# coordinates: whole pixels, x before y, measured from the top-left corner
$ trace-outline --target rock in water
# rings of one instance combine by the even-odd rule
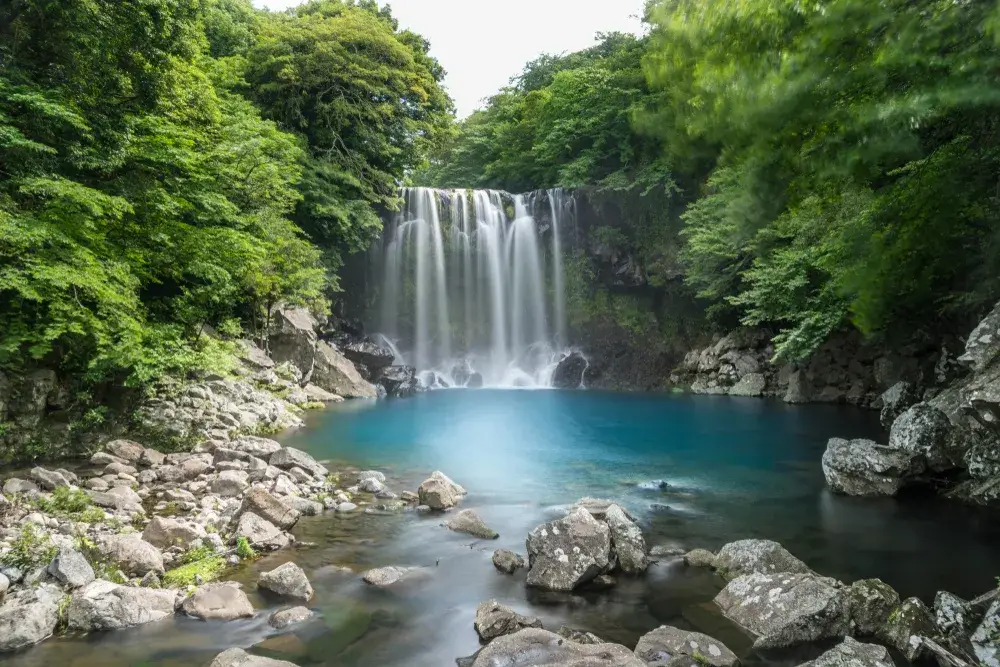
[[[183,611],[190,616],[204,620],[222,620],[226,621],[241,618],[251,617],[255,615],[254,609],[248,598],[236,582],[212,582],[201,587],[183,602],[182,607]]]
[[[320,341],[316,346],[316,359],[314,371],[311,379],[312,383],[325,390],[346,398],[377,398],[377,392],[374,386],[363,378],[353,363],[324,341]]]
[[[500,549],[493,552],[492,561],[496,569],[507,574],[512,574],[518,570],[525,567],[526,565],[523,557],[511,551],[504,549]]]
[[[920,399],[917,389],[913,384],[900,380],[881,395],[882,407],[880,414],[880,422],[884,428],[889,429],[898,416],[917,403]]]
[[[789,552],[779,543],[769,540],[747,539],[726,544],[719,552],[714,561],[714,566],[724,578],[731,579],[744,575],[754,573],[768,574],[785,572],[806,574],[812,572],[804,563]]]
[[[822,468],[828,485],[835,492],[853,496],[894,496],[910,479],[924,472],[924,457],[908,451],[881,446],[872,441],[861,439],[849,441],[833,437],[829,442],[822,458]]]
[[[239,537],[244,537],[255,547],[276,550],[286,547],[289,542],[288,536],[273,524],[252,512],[245,512],[240,515],[235,533]]]
[[[36,588],[32,587],[20,591],[8,597],[5,603],[0,608],[0,652],[14,651],[31,646],[51,636],[58,622],[58,613],[59,595],[57,591],[42,587]]]
[[[511,608],[501,604],[495,600],[489,600],[478,605],[474,625],[476,631],[482,640],[488,641],[501,636],[515,633],[525,628],[542,628],[542,623],[537,617],[529,617],[519,614]]]
[[[552,380],[552,386],[561,389],[577,389],[583,387],[584,375],[589,364],[586,359],[580,352],[572,352],[560,361],[553,373]]]
[[[419,504],[427,506],[434,510],[444,510],[455,506],[466,492],[464,488],[454,482],[440,471],[436,471],[418,487],[418,496]]]
[[[800,666],[801,667],[894,667],[894,664],[887,650],[881,646],[859,642],[847,636],[842,642],[819,657]]]
[[[851,612],[851,617],[855,624],[857,633],[861,635],[873,636],[884,626],[890,615],[900,604],[900,598],[897,592],[889,585],[878,579],[859,580],[851,585],[848,592],[848,599]]]
[[[886,624],[877,632],[877,637],[884,642],[900,651],[906,659],[912,662],[923,653],[921,637],[933,637],[936,633],[933,615],[922,601],[914,597],[906,600],[889,614]]]
[[[297,667],[294,663],[251,655],[242,649],[238,648],[231,648],[217,655],[208,667]]]
[[[163,619],[174,614],[176,594],[169,590],[157,590],[146,588],[123,586],[102,580],[96,580],[72,594],[67,613],[67,625],[69,629],[86,632],[121,629],[140,625]]]
[[[401,398],[412,396],[419,389],[419,382],[416,376],[416,369],[411,366],[392,366],[381,369],[374,377],[377,383],[384,388],[388,396]]]
[[[382,588],[410,579],[422,574],[426,574],[426,570],[422,568],[409,567],[387,566],[389,567],[376,568],[365,572],[362,576],[362,580],[366,583],[370,585]]]
[[[395,355],[388,349],[366,340],[350,343],[343,346],[343,353],[348,359],[356,364],[363,364],[374,374],[381,369],[392,365]]]
[[[297,521],[300,515],[297,511],[289,508],[263,488],[255,487],[245,494],[239,513],[241,515],[246,512],[251,512],[284,530],[289,530]]]
[[[684,664],[688,660],[673,662],[683,657],[690,657],[690,662],[705,667],[736,667],[739,663],[737,656],[721,642],[701,633],[682,630],[669,626],[662,626],[641,637],[635,649],[636,656],[650,665]]]
[[[488,526],[480,516],[474,511],[470,509],[466,509],[459,512],[450,520],[445,524],[449,529],[453,531],[467,534],[484,539],[495,539],[499,537],[498,533]]]
[[[940,410],[926,403],[921,403],[911,407],[896,419],[891,428],[888,446],[892,449],[900,450],[925,457],[929,469],[937,472],[944,471],[954,467],[948,456],[948,441],[952,426],[946,414]]]
[[[597,520],[586,510],[581,508],[564,518],[538,526],[529,535],[526,543],[529,559],[527,585],[557,591],[570,591],[578,586],[588,582],[607,570],[609,564],[611,543],[610,530],[607,525]]]
[[[981,623],[970,638],[977,658],[987,667],[998,667],[1000,663],[1000,601],[995,601],[988,609]]]
[[[311,600],[314,591],[303,570],[294,563],[288,562],[271,571],[261,574],[257,583],[258,587],[284,597],[305,601]]]
[[[703,549],[694,549],[684,555],[684,560],[686,564],[692,567],[699,567],[710,568],[714,566],[716,555],[710,551]]]
[[[586,645],[567,640],[554,633],[539,629],[529,628],[510,635],[498,637],[479,652],[472,663],[472,667],[502,667],[506,666],[531,667],[646,667],[645,663],[622,645],[606,643],[594,645]]]
[[[729,389],[728,394],[732,396],[757,397],[762,396],[766,388],[767,383],[766,378],[762,373],[749,373],[743,377]]]
[[[625,513],[619,505],[613,505],[607,510],[606,517],[607,523],[610,529],[612,542],[617,558],[620,569],[625,573],[634,574],[644,572],[648,566],[646,551],[646,545],[641,530]]]
[[[306,607],[300,606],[287,609],[283,609],[275,612],[269,617],[268,622],[270,626],[279,629],[283,629],[291,625],[303,622],[312,616],[312,612]]]
[[[561,626],[557,632],[558,635],[576,643],[592,645],[608,643],[596,635],[590,632],[565,626]]]
[[[759,650],[783,648],[826,639],[846,636],[850,630],[850,611],[845,590],[836,586],[834,581],[813,575],[785,573],[769,574],[754,573],[733,579],[714,600],[726,616],[757,635],[754,648]]]

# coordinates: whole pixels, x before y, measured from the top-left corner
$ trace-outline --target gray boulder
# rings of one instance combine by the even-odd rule
[[[770,540],[746,539],[726,544],[716,556],[713,566],[726,580],[753,573],[771,574],[776,573],[791,573],[808,574],[813,572],[803,562],[794,556],[778,543]]]
[[[831,580],[808,574],[783,573],[772,574],[753,573],[733,579],[715,598],[716,603],[727,617],[757,635],[753,648],[760,650],[784,648],[826,639],[846,636],[850,630],[850,609],[845,590]]]
[[[552,386],[559,389],[577,389],[582,387],[584,382],[584,376],[589,365],[587,359],[579,352],[572,352],[561,360],[556,367],[552,376]]]
[[[0,608],[0,652],[9,652],[29,647],[51,636],[58,622],[59,597],[56,591],[42,587],[29,587],[9,596],[6,601]]]
[[[281,549],[289,545],[289,540],[285,533],[272,523],[252,512],[245,512],[240,515],[235,533],[236,537],[244,537],[255,547],[274,550]]]
[[[921,638],[935,636],[936,632],[933,615],[923,602],[917,598],[913,597],[906,600],[891,612],[886,622],[878,632],[877,637],[882,641],[895,648],[908,660],[912,662],[925,653]]]
[[[561,626],[557,631],[558,635],[576,643],[592,645],[608,643],[596,635],[588,631],[573,628],[566,626]]]
[[[272,627],[280,630],[290,626],[307,620],[312,616],[312,612],[307,608],[303,606],[299,606],[291,608],[279,610],[271,614],[268,620],[268,624]]]
[[[422,482],[418,489],[418,500],[420,505],[425,505],[434,510],[444,510],[455,506],[466,493],[465,489],[453,481],[443,473],[435,470],[430,477]]]
[[[289,447],[283,447],[272,454],[269,460],[270,465],[287,470],[297,467],[307,471],[315,477],[324,478],[329,472],[327,468],[319,463],[310,455],[300,450]]]
[[[512,574],[518,570],[526,566],[524,558],[518,554],[506,549],[500,549],[493,552],[492,560],[494,567],[501,572],[508,574]]]
[[[894,667],[894,663],[886,649],[878,645],[862,643],[857,641],[850,637],[846,637],[842,642],[817,658],[802,665],[799,667]]]
[[[394,358],[392,351],[367,340],[349,343],[343,346],[343,353],[350,361],[356,364],[362,364],[374,374],[381,369],[392,365]]]
[[[143,530],[142,539],[152,545],[161,549],[165,549],[176,546],[185,550],[191,547],[194,542],[205,538],[207,534],[206,530],[200,525],[192,522],[187,522],[167,517],[154,516]]]
[[[241,436],[228,443],[228,448],[237,451],[262,459],[266,459],[282,448],[281,444],[273,440],[255,436]]]
[[[280,499],[282,503],[288,507],[297,511],[304,516],[315,516],[323,513],[324,505],[320,502],[297,496],[287,496]]]
[[[118,439],[108,443],[104,446],[105,451],[127,463],[138,463],[142,458],[146,448],[142,445],[133,441],[122,439]]]
[[[721,642],[701,633],[683,630],[673,627],[664,625],[644,635],[639,641],[635,649],[635,655],[649,665],[700,665],[704,667],[736,667],[739,663],[737,656]]]
[[[478,605],[475,618],[474,627],[480,638],[486,642],[501,636],[515,633],[525,628],[542,628],[542,623],[538,618],[521,615],[511,608],[501,604],[495,600],[489,600]]]
[[[209,667],[298,667],[293,663],[286,661],[257,656],[248,653],[242,649],[238,648],[231,648],[217,655],[214,660],[210,663]]]
[[[249,477],[248,473],[242,470],[223,470],[211,484],[211,492],[222,497],[236,497],[243,493],[249,486]]]
[[[880,422],[884,428],[890,429],[894,421],[905,411],[920,401],[920,396],[914,384],[900,380],[881,395],[882,407],[880,414]]]
[[[595,519],[606,522],[608,510],[613,506],[619,507],[631,521],[635,521],[635,517],[629,513],[626,509],[619,506],[613,500],[584,497],[579,500],[568,508],[568,513],[572,513],[579,509],[584,509],[590,513]]]
[[[803,370],[794,370],[788,377],[788,385],[783,400],[787,403],[795,404],[806,403],[810,401],[809,383]]]
[[[476,655],[471,667],[647,667],[644,663],[624,646],[607,643],[588,645],[570,641],[554,633],[540,629],[528,628],[512,634],[499,637],[491,642]]]
[[[846,495],[874,497],[879,496],[894,496],[911,479],[924,472],[925,465],[923,457],[910,451],[881,446],[872,441],[861,439],[849,441],[833,437],[829,442],[822,458],[822,467],[827,483],[833,491]]]
[[[239,511],[240,515],[247,512],[251,512],[284,530],[289,530],[297,521],[300,515],[297,511],[286,506],[266,490],[258,486],[248,491],[244,497]]]
[[[607,510],[606,518],[611,534],[612,545],[617,558],[618,566],[624,573],[636,574],[646,571],[648,564],[646,553],[646,545],[641,530],[626,514],[620,506],[613,505]]]
[[[305,384],[313,372],[316,356],[317,335],[315,329],[317,323],[306,308],[298,308],[278,307],[271,314],[271,327],[268,344],[272,360],[279,364],[287,362],[299,371]]]
[[[498,533],[487,525],[483,519],[474,511],[470,509],[466,509],[459,512],[451,519],[445,523],[446,527],[453,531],[467,534],[484,539],[495,539],[499,537]]]
[[[416,376],[416,369],[410,366],[397,365],[384,368],[374,375],[374,379],[385,391],[388,396],[402,398],[411,396],[419,390],[420,384]]]
[[[929,469],[936,472],[944,471],[954,467],[948,454],[949,438],[952,428],[951,422],[945,413],[927,403],[920,403],[911,407],[896,419],[891,428],[888,446],[892,449],[900,450],[916,455],[920,455],[925,458]]]
[[[346,398],[377,398],[378,393],[374,385],[363,378],[353,363],[338,351],[324,341],[320,341],[316,346],[315,353],[315,368],[312,378],[312,383],[327,391]]]
[[[766,377],[761,373],[754,372],[743,376],[737,383],[730,387],[728,391],[729,395],[734,396],[757,397],[762,396],[766,388]]]
[[[950,638],[963,638],[973,630],[970,626],[973,616],[971,612],[969,603],[955,595],[945,591],[940,591],[935,595],[934,606],[935,625],[942,636]]]
[[[67,625],[69,629],[86,632],[121,629],[150,623],[173,615],[176,600],[174,591],[124,586],[101,580],[96,580],[73,593],[67,612]]]
[[[261,574],[257,583],[259,588],[283,597],[299,600],[307,602],[312,598],[314,591],[302,568],[292,562],[288,562],[273,570]]]
[[[959,357],[959,361],[964,362],[975,371],[982,371],[995,359],[1000,351],[1000,302],[994,308],[977,326],[971,333],[966,344],[964,354]]]
[[[37,494],[40,490],[38,485],[33,482],[13,477],[4,480],[3,489],[3,493],[8,496],[13,496],[19,494]]]
[[[848,601],[851,612],[851,617],[855,624],[857,634],[868,636],[874,636],[886,623],[890,615],[900,604],[900,597],[894,589],[880,579],[868,579],[854,582],[848,590]]]
[[[692,567],[697,567],[710,568],[714,566],[716,555],[710,551],[703,549],[695,549],[688,552],[684,555],[684,560],[686,564]]]
[[[993,602],[987,610],[983,619],[972,635],[971,640],[976,657],[987,667],[998,667],[1000,663],[1000,600]]]
[[[427,571],[423,568],[391,566],[387,566],[366,571],[362,576],[362,580],[367,584],[382,588],[388,587],[401,582],[418,578],[427,574]]]
[[[607,571],[610,565],[611,545],[610,530],[606,524],[597,520],[586,510],[578,509],[567,517],[538,526],[529,535],[526,542],[529,564],[527,585],[557,591],[570,591]]]
[[[35,467],[30,470],[28,474],[31,479],[44,489],[51,491],[64,486],[68,486],[72,483],[58,471],[49,470],[39,467]]]
[[[98,542],[98,549],[100,553],[128,575],[140,577],[151,571],[160,574],[164,572],[163,560],[160,551],[153,545],[145,541],[137,534],[127,534],[111,535]]]
[[[182,603],[182,610],[190,616],[204,620],[221,620],[225,621],[255,616],[255,612],[250,600],[241,589],[239,584],[234,582],[211,582],[200,587]]]
[[[95,574],[93,568],[84,556],[77,550],[63,548],[47,567],[48,573],[67,587],[71,589],[85,586],[95,580]]]

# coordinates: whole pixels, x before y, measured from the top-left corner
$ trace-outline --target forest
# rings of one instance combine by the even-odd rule
[[[0,3],[0,370],[15,373],[41,364],[89,379],[141,385],[166,374],[225,368],[229,351],[207,328],[233,338],[262,330],[276,302],[302,303],[323,314],[339,291],[337,273],[347,255],[366,249],[381,232],[380,213],[397,207],[400,184],[500,188],[515,192],[555,187],[580,189],[618,203],[626,230],[615,240],[639,256],[652,284],[680,279],[717,327],[766,324],[777,330],[776,356],[803,359],[833,331],[848,325],[886,343],[928,328],[966,325],[1000,296],[1000,163],[997,6],[984,0],[823,0],[654,0],[647,5],[645,35],[605,34],[583,52],[540,56],[468,118],[457,122],[442,70],[422,36],[400,28],[388,7],[371,0],[314,0],[282,14],[257,10],[246,0],[6,0]]]

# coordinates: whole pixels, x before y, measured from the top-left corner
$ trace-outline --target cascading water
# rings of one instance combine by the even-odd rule
[[[555,367],[564,355],[567,342],[561,228],[575,210],[573,198],[559,189],[519,195],[489,190],[439,190],[428,188],[405,188],[402,194],[406,205],[385,228],[381,250],[382,281],[380,326],[383,336],[398,354],[396,363],[415,365],[427,385],[451,386],[548,387]]]

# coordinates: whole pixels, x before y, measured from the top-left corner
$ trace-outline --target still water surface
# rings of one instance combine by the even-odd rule
[[[969,597],[991,588],[1000,558],[1000,533],[988,514],[927,499],[866,500],[835,497],[825,490],[819,462],[828,436],[882,438],[874,414],[846,407],[788,405],[755,399],[580,392],[484,391],[438,391],[411,399],[374,403],[352,402],[313,416],[309,427],[283,439],[332,465],[384,470],[394,490],[414,489],[434,469],[441,469],[470,491],[462,506],[476,509],[501,536],[490,542],[452,533],[441,526],[442,517],[409,513],[393,516],[327,514],[301,520],[294,531],[301,541],[315,544],[270,555],[234,576],[252,592],[257,573],[293,559],[306,570],[316,589],[313,619],[280,635],[268,627],[265,617],[281,603],[251,595],[261,614],[253,620],[216,624],[177,618],[128,631],[50,642],[0,663],[19,666],[205,666],[217,651],[236,645],[307,667],[445,667],[479,647],[472,623],[477,603],[492,597],[541,618],[550,630],[565,624],[632,646],[643,633],[665,622],[714,634],[748,659],[749,641],[715,612],[710,601],[721,585],[714,575],[664,557],[642,580],[622,579],[614,590],[555,596],[524,589],[523,572],[513,578],[495,572],[489,558],[496,547],[524,552],[524,538],[535,525],[559,516],[563,507],[584,495],[615,498],[637,514],[650,545],[716,549],[727,541],[747,537],[777,539],[817,571],[847,581],[880,576],[906,596],[919,595],[929,602],[939,588]],[[425,566],[430,575],[400,587],[382,590],[365,586],[356,573],[381,565]]]

